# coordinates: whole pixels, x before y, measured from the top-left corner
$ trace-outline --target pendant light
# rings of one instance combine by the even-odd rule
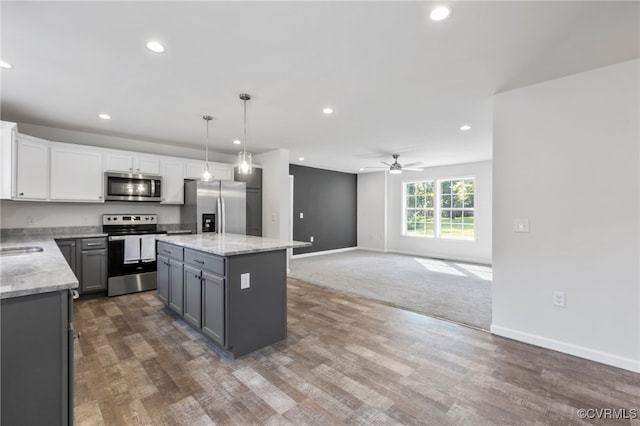
[[[209,169],[208,156],[209,134],[209,123],[213,118],[214,117],[208,115],[204,115],[202,118],[205,120],[206,124],[206,148],[205,153],[206,151],[205,164],[205,168],[202,174],[202,180],[205,181],[210,181],[212,177]]]
[[[243,151],[238,153],[238,168],[239,174],[245,175],[252,174],[252,154],[246,151],[246,143],[247,123],[246,102],[252,98],[249,94],[244,93],[239,96],[244,103],[244,132],[243,147]]]

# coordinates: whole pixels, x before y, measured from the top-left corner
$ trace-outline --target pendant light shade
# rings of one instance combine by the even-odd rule
[[[202,181],[211,181],[212,177],[209,169],[208,156],[209,134],[209,123],[213,117],[208,115],[204,115],[203,118],[206,123],[206,146],[205,153],[206,151],[205,158],[205,168],[202,174]]]
[[[239,174],[245,175],[252,174],[252,157],[251,153],[246,151],[247,129],[247,121],[246,102],[252,98],[249,94],[244,93],[239,96],[244,104],[244,132],[243,147],[243,151],[239,152],[238,157],[238,170]]]

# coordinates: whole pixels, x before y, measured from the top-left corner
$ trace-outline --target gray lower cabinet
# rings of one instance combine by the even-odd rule
[[[81,254],[81,271],[80,286],[82,294],[96,291],[103,291],[107,289],[107,253],[106,249],[99,249],[95,250],[83,250]]]
[[[61,239],[55,240],[58,246],[66,260],[79,282],[78,292],[81,294],[107,290],[107,239],[104,237],[97,238],[71,239]]]
[[[196,328],[202,328],[202,280],[203,282],[202,272],[200,269],[189,265],[184,265],[184,319]]]
[[[64,239],[60,240],[56,240],[56,242],[65,259],[76,277],[78,276],[77,269],[77,253],[77,246],[76,239]]]
[[[207,272],[203,272],[202,289],[202,309],[203,313],[202,324],[202,332],[207,336],[221,345],[225,345],[224,336],[225,338],[224,327],[225,322],[224,300],[225,293],[224,278]]]
[[[157,284],[158,298],[167,306],[169,302],[169,258],[165,256],[158,254],[157,257]]]
[[[157,242],[157,280],[158,298],[166,305],[181,316],[184,314],[184,296],[183,257],[183,248],[161,242]]]
[[[0,301],[0,394],[0,425],[73,425],[73,341],[72,310],[73,300],[69,290],[4,299]]]

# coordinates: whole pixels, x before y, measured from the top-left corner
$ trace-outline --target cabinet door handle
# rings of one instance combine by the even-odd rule
[[[102,199],[102,196],[98,196],[98,199]]]
[[[205,261],[197,259],[193,259],[195,260],[193,261],[201,264],[205,264]]]
[[[198,275],[196,274],[195,274],[194,273],[194,277],[200,279],[202,278]]]
[[[20,192],[19,194],[20,196],[24,196],[24,192]]]

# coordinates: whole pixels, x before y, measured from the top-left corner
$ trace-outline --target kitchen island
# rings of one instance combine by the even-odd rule
[[[72,315],[73,299],[70,292],[78,288],[78,281],[52,237],[45,236],[3,238],[0,248],[0,353],[1,360],[0,385],[2,389],[0,423],[37,425],[56,424],[73,424],[73,338]]]
[[[310,243],[280,240],[235,234],[206,233],[201,235],[157,236],[158,297],[161,301],[230,357],[236,358],[284,339],[287,335],[287,248],[311,246]]]

